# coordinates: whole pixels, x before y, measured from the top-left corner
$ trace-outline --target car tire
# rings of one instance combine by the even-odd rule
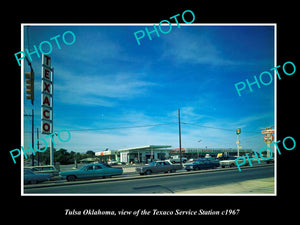
[[[152,171],[151,170],[147,170],[146,172],[145,170],[145,175],[151,175]]]
[[[69,181],[75,181],[76,180],[76,176],[72,175],[70,175],[66,177],[67,181],[71,182]]]
[[[31,179],[30,184],[37,184],[37,180],[32,180]]]

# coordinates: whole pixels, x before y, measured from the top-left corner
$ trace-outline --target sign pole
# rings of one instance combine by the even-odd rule
[[[237,134],[237,157],[239,157],[239,142],[240,144],[239,138],[239,134]]]
[[[53,94],[54,89],[53,85],[54,77],[54,69],[53,67],[51,68],[52,74],[52,96],[51,100],[52,98],[52,104],[51,102],[52,108],[52,133],[54,129],[53,126],[54,126],[53,119],[53,96],[54,92]],[[54,167],[54,156],[53,141],[51,141],[51,136],[49,137],[50,139],[50,165],[53,165]]]
[[[241,128],[237,128],[236,130],[237,138],[236,145],[237,143],[237,157],[239,157],[240,142],[239,137],[239,136],[241,132]]]

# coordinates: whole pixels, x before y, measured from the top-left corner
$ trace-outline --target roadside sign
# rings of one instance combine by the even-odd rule
[[[275,133],[275,130],[274,129],[271,129],[267,130],[262,130],[261,132],[262,134],[266,134]]]
[[[271,142],[274,140],[274,136],[272,134],[268,133],[264,135],[266,136],[263,137],[263,139],[266,143],[267,144],[273,143]]]
[[[42,71],[41,76],[42,74],[41,101],[41,133],[44,134],[51,134],[53,131],[53,68],[51,68],[51,57],[48,56],[43,54],[42,57]]]

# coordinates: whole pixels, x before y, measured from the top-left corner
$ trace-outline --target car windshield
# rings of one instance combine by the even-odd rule
[[[152,162],[148,165],[153,166],[157,165],[156,164],[156,162]]]

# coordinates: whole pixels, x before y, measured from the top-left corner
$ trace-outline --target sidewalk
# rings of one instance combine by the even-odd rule
[[[237,182],[230,184],[223,185],[204,188],[191,190],[183,191],[179,191],[175,193],[178,194],[229,194],[275,194],[274,183],[274,177],[269,177],[271,178],[266,178],[251,180],[249,180],[241,182]]]

